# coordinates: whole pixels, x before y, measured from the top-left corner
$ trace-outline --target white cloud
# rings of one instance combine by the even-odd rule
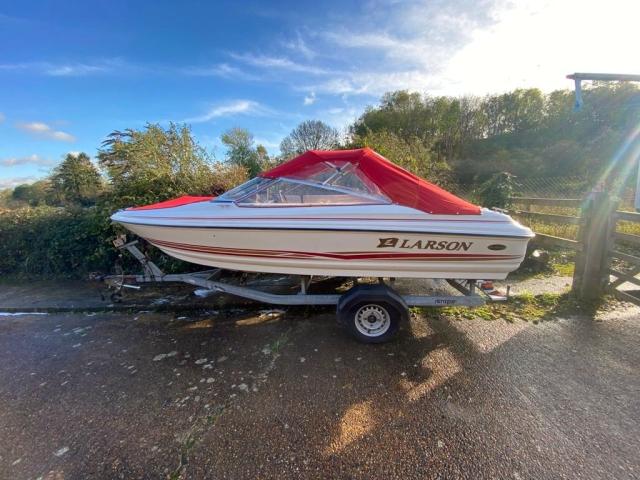
[[[30,165],[49,166],[53,164],[54,162],[48,159],[43,158],[36,154],[32,154],[32,155],[24,157],[15,157],[0,159],[0,166],[6,167],[10,167],[20,165]]]
[[[263,115],[270,111],[257,102],[249,100],[240,100],[236,100],[211,107],[205,114],[195,117],[185,119],[184,122],[189,123],[201,123],[210,121],[217,118],[244,114]]]
[[[340,77],[336,76],[327,80],[321,80],[311,84],[293,87],[299,90],[306,91],[311,90],[332,95],[363,95],[377,97],[388,91],[404,89],[424,91],[441,88],[438,78],[416,69],[407,71],[386,71],[382,70],[374,71],[363,70],[342,73]]]
[[[254,143],[257,145],[261,145],[268,149],[270,151],[278,150],[280,143],[281,140],[269,139],[260,137],[258,138],[254,138]]]
[[[53,129],[51,126],[42,122],[31,122],[27,123],[19,123],[15,126],[20,129],[38,137],[59,141],[69,142],[73,142],[77,139],[72,135],[66,132]]]
[[[341,129],[347,125],[352,123],[362,114],[363,108],[362,106],[346,105],[342,107],[333,107],[316,113],[316,117],[336,128]]]
[[[312,91],[304,98],[303,103],[303,105],[306,106],[314,104],[316,100],[316,95],[314,91]]]
[[[345,78],[337,78],[335,77],[328,80],[324,80],[313,84],[300,87],[295,87],[301,90],[307,90],[312,89],[324,93],[336,95],[347,94],[359,94],[366,93],[366,86],[358,85],[345,74]]]
[[[16,177],[4,178],[0,179],[0,190],[17,187],[15,186],[19,185],[24,184],[29,184],[34,182],[38,180],[38,178],[33,176],[24,176],[22,177]]]
[[[305,41],[299,31],[296,32],[296,38],[283,42],[283,46],[288,49],[303,56],[308,59],[313,59],[317,55],[315,51],[310,48]]]
[[[0,123],[2,123],[6,120],[6,116],[1,112],[0,113]]]
[[[67,64],[63,65],[51,65],[45,69],[45,74],[52,76],[82,76],[97,73],[103,73],[109,71],[108,67],[104,65],[76,64]]]
[[[0,13],[0,23],[13,24],[26,24],[31,23],[31,20],[21,17],[12,16],[5,14]]]
[[[381,49],[387,50],[391,49],[395,49],[399,47],[398,40],[392,38],[386,33],[373,33],[367,32],[361,33],[357,33],[345,31],[329,31],[325,33],[325,37],[334,43],[343,47],[352,48]]]
[[[4,71],[17,73],[24,72],[56,77],[71,77],[128,72],[132,72],[145,69],[146,68],[128,63],[119,58],[97,60],[93,62],[79,62],[57,63],[44,61],[40,62],[30,62],[10,63],[0,64],[0,71]],[[165,70],[162,68],[154,67],[147,70],[156,72]]]
[[[180,69],[180,73],[187,75],[193,76],[218,77],[228,79],[253,80],[258,80],[261,78],[259,77],[248,73],[235,66],[232,66],[227,63],[220,63],[209,66],[191,66]]]
[[[547,90],[573,87],[572,82],[565,79],[565,75],[578,71],[610,73],[640,73],[640,56],[631,54],[632,45],[636,44],[637,19],[640,15],[640,3],[623,0],[611,0],[605,3],[586,2],[577,0],[567,0],[558,2],[548,1],[520,4],[498,12],[496,24],[490,28],[473,32],[471,41],[452,56],[442,73],[442,78],[447,84],[443,89],[443,93],[474,93],[481,94],[525,87],[537,87]]]
[[[9,71],[7,72],[25,70],[27,69],[26,64],[0,64],[0,71]]]
[[[328,70],[312,65],[301,64],[283,56],[277,56],[257,55],[250,53],[231,53],[230,56],[236,60],[252,66],[264,69],[274,69],[292,72],[316,75],[323,75],[328,73]]]

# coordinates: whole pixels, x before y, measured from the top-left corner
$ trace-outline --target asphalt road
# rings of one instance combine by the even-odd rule
[[[219,319],[217,313],[185,318],[170,313],[108,314],[57,314],[37,316],[0,316],[0,479],[171,478],[274,478],[609,479],[640,478],[640,317],[637,310],[614,311],[600,321],[576,318],[538,324],[414,318],[395,343],[379,346],[358,345],[344,334],[329,311],[297,311],[282,315],[232,312],[231,318]]]

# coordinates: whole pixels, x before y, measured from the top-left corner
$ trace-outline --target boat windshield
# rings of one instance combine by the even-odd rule
[[[237,201],[237,205],[252,206],[274,206],[345,205],[370,204],[390,203],[383,198],[355,193],[346,189],[338,189],[334,187],[328,187],[321,184],[285,178],[280,178]]]
[[[256,177],[228,191],[214,199],[215,202],[232,202],[244,197],[254,192],[261,187],[274,181],[271,179],[260,177]]]
[[[257,177],[229,191],[217,198],[215,202],[233,202],[242,206],[258,206],[343,205],[370,204],[386,204],[391,203],[378,187],[365,176],[353,164],[345,162],[338,164],[325,162],[312,170],[299,172],[295,175],[273,179]]]

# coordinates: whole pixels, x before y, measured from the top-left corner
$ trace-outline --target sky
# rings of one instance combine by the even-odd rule
[[[274,155],[281,140],[301,121],[317,118],[342,130],[386,91],[406,89],[432,95],[496,94],[516,88],[537,87],[545,91],[573,86],[564,76],[573,72],[640,73],[636,33],[640,9],[639,0],[408,0],[252,2],[207,2],[150,0],[128,1],[0,1],[0,189],[45,177],[67,153],[84,151],[94,158],[105,136],[115,130],[143,128],[146,123],[187,122],[200,143],[212,151],[217,159],[225,158],[219,135],[231,127],[245,127]]]

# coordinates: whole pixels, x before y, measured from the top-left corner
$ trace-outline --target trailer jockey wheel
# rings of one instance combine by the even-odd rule
[[[409,315],[407,306],[402,297],[386,285],[376,284],[378,285],[358,285],[352,288],[340,298],[337,308],[337,315],[338,319],[356,339],[364,343],[382,343],[390,340],[396,335],[401,321],[408,319]]]

